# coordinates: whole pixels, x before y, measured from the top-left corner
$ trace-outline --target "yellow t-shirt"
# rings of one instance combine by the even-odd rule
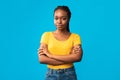
[[[46,32],[42,35],[40,43],[44,43],[48,45],[48,49],[51,54],[56,55],[69,55],[71,50],[72,50],[72,47],[78,44],[81,44],[81,40],[79,35],[74,33],[72,33],[68,39],[64,41],[57,40],[54,36],[52,32]],[[58,66],[50,65],[48,63],[48,68],[57,69],[69,68],[69,67],[73,66],[73,63],[68,63],[70,64],[56,65]]]

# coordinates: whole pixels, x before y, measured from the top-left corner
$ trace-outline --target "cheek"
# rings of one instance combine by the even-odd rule
[[[67,25],[68,21],[63,21],[63,24],[66,25]]]
[[[54,24],[56,24],[56,21],[54,19]]]

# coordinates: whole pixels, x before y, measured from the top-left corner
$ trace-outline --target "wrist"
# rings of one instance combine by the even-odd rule
[[[52,58],[52,54],[48,52],[45,54],[50,58]]]
[[[49,58],[53,58],[53,55],[51,54],[49,54]]]

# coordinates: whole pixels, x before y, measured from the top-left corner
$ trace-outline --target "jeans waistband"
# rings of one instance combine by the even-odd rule
[[[70,68],[60,69],[52,69],[48,68],[48,71],[51,73],[64,73],[65,72],[74,70],[74,66]]]

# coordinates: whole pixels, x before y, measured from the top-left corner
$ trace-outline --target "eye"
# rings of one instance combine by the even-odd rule
[[[56,17],[53,19],[58,20],[58,18]]]
[[[61,19],[65,20],[68,18],[65,17]]]

